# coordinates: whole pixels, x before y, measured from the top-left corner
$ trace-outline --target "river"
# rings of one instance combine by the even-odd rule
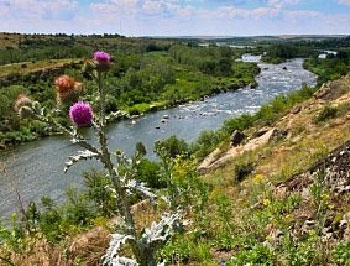
[[[286,94],[299,88],[305,83],[313,87],[316,83],[317,77],[313,74],[302,68],[303,59],[296,59],[289,62],[275,65],[260,63],[261,73],[257,78],[258,87],[254,89],[248,88],[212,96],[206,102],[200,101],[182,105],[176,108],[145,115],[139,119],[135,123],[129,120],[124,120],[108,126],[108,139],[111,150],[120,149],[125,151],[128,155],[133,154],[136,142],[141,141],[146,145],[149,158],[154,159],[153,145],[156,140],[165,138],[176,134],[178,138],[191,142],[197,139],[201,131],[219,129],[223,124],[224,120],[246,113],[255,113],[264,104],[279,94]],[[4,220],[18,208],[16,190],[20,195],[25,206],[31,200],[39,202],[42,196],[51,196],[55,201],[62,202],[65,197],[65,191],[71,184],[77,187],[82,187],[82,172],[101,165],[96,162],[81,162],[70,168],[66,174],[63,173],[64,164],[68,156],[76,154],[79,148],[71,143],[67,137],[55,136],[32,142],[16,147],[0,159],[0,218]],[[87,138],[94,142],[94,132],[87,132]],[[160,121],[165,114],[169,116],[167,124]]]

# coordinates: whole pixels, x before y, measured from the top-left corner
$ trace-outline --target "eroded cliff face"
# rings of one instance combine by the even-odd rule
[[[217,149],[204,159],[198,168],[201,173],[206,173],[213,169],[215,169],[233,161],[236,157],[241,155],[246,152],[253,151],[270,143],[284,140],[281,144],[281,150],[288,150],[292,151],[292,147],[303,138],[303,134],[307,134],[309,138],[315,137],[316,140],[323,130],[326,134],[338,131],[340,129],[350,125],[350,113],[345,106],[350,106],[350,74],[342,78],[325,84],[315,93],[313,98],[295,106],[284,116],[272,126],[268,127],[256,127],[245,132],[233,132],[231,139],[235,139],[237,134],[245,136],[237,144],[231,141],[229,149],[225,152],[221,152]],[[336,118],[328,120],[321,124],[315,123],[315,118],[323,111],[326,106],[332,108],[337,108],[342,109],[339,113]]]

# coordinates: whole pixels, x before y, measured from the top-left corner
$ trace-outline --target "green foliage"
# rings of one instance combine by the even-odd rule
[[[31,131],[36,133],[40,136],[43,136],[49,133],[48,132],[47,124],[41,121],[36,120],[32,120],[30,125],[31,129]]]
[[[47,197],[43,197],[41,201],[44,208],[42,212],[41,210],[39,223],[41,232],[46,236],[49,241],[56,242],[62,240],[67,232],[65,232],[63,224],[63,220],[64,218],[62,215],[61,211],[55,204],[52,199]]]
[[[27,89],[20,85],[14,85],[12,86],[11,86],[6,89],[4,89],[0,87],[0,98],[1,102],[0,111],[0,120],[5,117],[10,117],[15,115],[14,108],[14,103],[19,94],[25,94],[28,92]]]
[[[335,246],[332,252],[332,255],[334,259],[334,262],[338,265],[350,266],[350,242],[346,241],[341,241]]]
[[[322,250],[318,247],[319,243],[319,237],[312,235],[308,235],[304,241],[298,241],[298,245],[292,242],[284,245],[287,249],[283,255],[285,255],[285,258],[291,266],[307,266],[311,265],[314,266],[321,265],[325,265],[325,261],[323,259],[324,254],[322,254]]]
[[[210,252],[210,245],[204,240],[200,240],[195,244],[190,237],[183,235],[179,235],[173,240],[169,243],[159,252],[158,257],[166,260],[172,263],[182,264],[186,264],[191,261],[204,262],[210,260],[212,256]]]
[[[254,116],[246,114],[244,114],[240,116],[240,117],[232,119],[226,120],[224,123],[223,130],[229,133],[230,133],[236,130],[241,131],[242,131],[252,126],[253,122],[255,121]]]
[[[336,56],[332,54],[328,55],[326,59],[319,58],[316,56],[307,58],[304,62],[304,67],[312,72],[316,73],[318,76],[318,85],[321,85],[327,81],[336,79],[343,75],[344,75],[350,72],[350,50],[338,50],[337,48],[338,52]]]
[[[240,251],[236,256],[225,264],[225,265],[232,266],[244,266],[248,264],[251,265],[270,266],[274,265],[275,257],[272,250],[271,251],[268,247],[258,244],[257,244],[248,249]]]
[[[151,161],[147,159],[142,159],[138,165],[137,166],[137,178],[139,181],[147,183],[147,186],[151,188],[158,188],[156,189],[164,188],[167,186],[166,182],[161,178],[160,173],[160,167],[159,163]]]
[[[96,210],[93,203],[89,200],[89,196],[83,193],[83,194],[79,193],[77,189],[73,187],[69,187],[67,190],[67,194],[68,202],[64,205],[65,211],[65,219],[68,224],[72,224],[78,226],[85,226],[89,225],[91,220],[96,217]]]
[[[203,131],[195,142],[192,143],[190,149],[190,153],[200,160],[205,158],[208,154],[214,150],[222,140],[223,138],[223,132],[219,131]]]
[[[83,174],[84,182],[88,189],[87,194],[88,199],[92,201],[95,205],[94,210],[100,214],[108,217],[115,213],[116,207],[116,201],[110,188],[111,184],[110,179],[95,170],[88,171]]]
[[[156,152],[159,157],[160,155],[161,150],[164,153],[169,157],[174,158],[180,155],[188,155],[189,150],[189,146],[184,140],[180,140],[174,135],[165,140],[160,140],[156,142]]]
[[[237,182],[241,182],[250,174],[251,174],[254,169],[253,165],[250,161],[249,163],[241,165],[236,165],[235,168],[235,178]]]
[[[17,214],[13,214],[11,217],[11,227],[6,226],[2,224],[0,224],[0,243],[3,248],[10,251],[13,250],[17,252],[19,252],[25,248],[25,231],[20,222],[18,222],[18,218]]]
[[[318,124],[325,121],[336,118],[338,116],[339,110],[338,108],[333,107],[329,105],[325,105],[323,109],[320,112],[314,119],[314,121],[317,125]]]
[[[299,57],[306,57],[310,55],[313,51],[313,48],[309,47],[303,47],[293,44],[279,43],[281,44],[276,44],[268,46],[266,49],[266,54],[263,58],[263,61],[270,63],[275,63],[273,64],[284,62],[288,59]]]

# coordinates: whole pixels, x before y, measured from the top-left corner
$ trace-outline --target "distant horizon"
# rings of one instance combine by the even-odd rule
[[[123,37],[132,38],[191,38],[202,39],[207,38],[218,39],[223,38],[221,39],[228,38],[257,38],[262,37],[283,38],[306,37],[329,37],[327,38],[336,37],[350,37],[350,34],[293,34],[287,35],[289,34],[273,35],[220,35],[183,35],[185,36],[177,35],[171,35],[165,36],[167,35],[159,36],[152,35],[146,36],[128,36],[122,35],[116,32],[92,33],[88,34],[84,33],[57,32],[14,32],[0,31],[0,34],[11,34],[15,35],[18,34],[22,35],[41,36],[56,36],[60,34],[65,34],[62,36],[99,36],[103,37],[105,34],[109,34],[106,36],[115,36],[115,35]]]
[[[133,37],[176,36],[269,36],[292,35],[350,35],[350,0],[45,0],[0,0],[0,32],[19,32],[38,33],[64,32],[80,35],[102,34],[106,32],[117,33],[123,36]]]

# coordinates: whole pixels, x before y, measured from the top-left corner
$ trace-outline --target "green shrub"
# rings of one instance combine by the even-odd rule
[[[251,265],[270,266],[275,265],[274,262],[274,256],[273,251],[268,248],[268,247],[259,244],[254,246],[253,246],[249,249],[243,250],[239,252],[236,256],[224,265],[231,266],[240,266]]]
[[[256,117],[247,114],[243,114],[243,115],[239,117],[234,119],[226,120],[224,123],[223,130],[229,133],[230,134],[235,130],[243,131],[244,130],[250,127],[256,119],[254,118]]]
[[[139,181],[147,183],[147,186],[153,188],[157,188],[157,189],[166,187],[166,182],[160,179],[160,167],[159,163],[153,162],[143,158],[137,166],[137,178]]]
[[[339,242],[335,247],[332,253],[333,259],[334,257],[334,262],[338,265],[350,266],[350,242],[346,241],[341,241],[343,242]]]
[[[314,122],[317,124],[328,120],[333,119],[337,117],[339,112],[338,108],[332,107],[330,105],[326,105],[321,111],[314,119]]]
[[[226,133],[223,131],[203,131],[198,138],[194,143],[193,142],[190,149],[190,153],[196,155],[194,156],[200,159],[200,160],[204,158],[217,147],[219,143],[223,140],[223,135]]]
[[[94,170],[83,173],[84,182],[88,189],[87,195],[88,199],[92,200],[94,203],[96,211],[106,216],[110,216],[115,212],[116,208],[116,201],[112,194],[110,189],[107,188],[112,186],[111,185],[110,179],[106,177],[101,173]]]
[[[166,153],[168,157],[174,158],[179,155],[188,155],[189,151],[189,147],[187,143],[183,140],[180,140],[174,135],[165,140],[161,140],[156,142],[156,152],[159,157],[160,151],[161,151]]]
[[[235,177],[237,182],[241,182],[250,174],[251,174],[254,169],[253,165],[250,161],[249,163],[241,165],[236,165],[235,168]]]
[[[51,198],[45,197],[41,199],[44,209],[45,210],[40,213],[40,228],[42,232],[47,238],[50,241],[55,242],[59,241],[63,239],[66,233],[62,225],[63,221],[63,218],[60,210],[56,206]]]
[[[43,121],[34,120],[32,121],[31,122],[31,131],[35,132],[39,135],[41,136],[47,134],[47,127],[46,123],[42,122]]]
[[[84,193],[83,194],[79,193],[78,189],[71,187],[67,189],[67,193],[68,201],[64,206],[65,220],[68,224],[79,226],[85,226],[89,225],[91,220],[97,216],[97,212],[92,201],[90,200],[88,195]]]

